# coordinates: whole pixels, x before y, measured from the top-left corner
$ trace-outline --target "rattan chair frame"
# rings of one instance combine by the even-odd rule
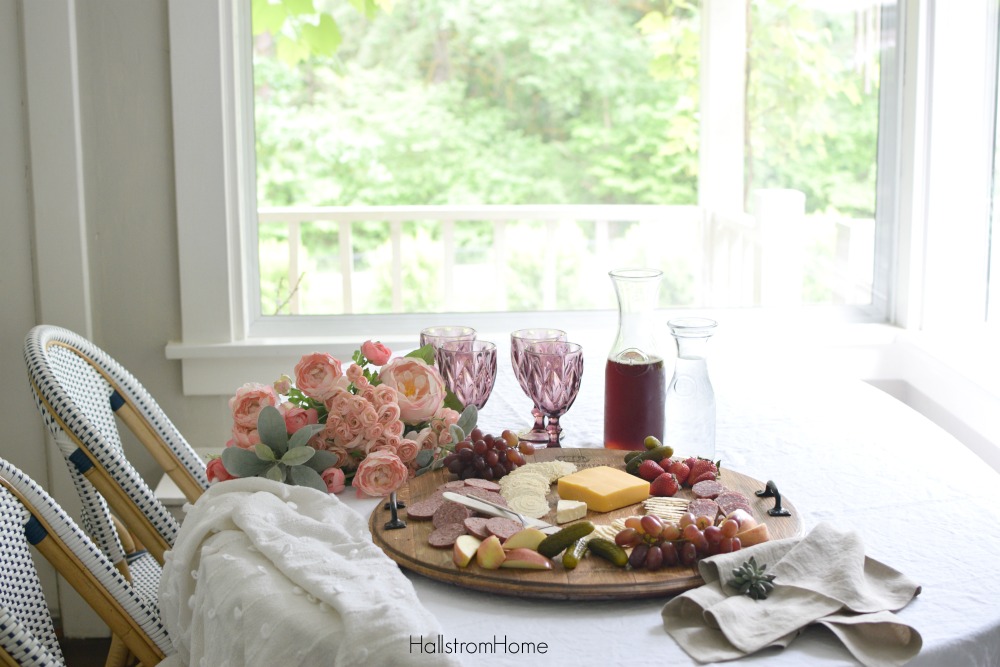
[[[34,520],[29,541],[55,568],[108,625],[112,632],[143,665],[155,665],[162,661],[172,649],[156,608],[136,591],[118,569],[48,494],[29,477],[8,462],[0,458],[0,485],[21,503]]]

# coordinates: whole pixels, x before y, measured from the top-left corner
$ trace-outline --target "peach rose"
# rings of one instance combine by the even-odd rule
[[[418,358],[404,357],[395,359],[381,369],[380,378],[383,383],[397,390],[397,401],[400,408],[402,421],[408,424],[416,424],[429,420],[442,408],[446,395],[445,383],[435,369]]]
[[[325,400],[325,404],[329,412],[334,415],[341,416],[347,413],[350,408],[351,402],[354,395],[345,389],[338,389],[330,397]]]
[[[398,393],[395,388],[386,384],[382,384],[375,387],[373,405],[378,408],[388,405],[393,405],[397,403],[398,397]]]
[[[257,444],[261,442],[258,430],[255,428],[249,429],[245,429],[235,424],[232,431],[233,437],[231,441],[232,445],[245,449],[253,448]]]
[[[415,459],[420,450],[420,446],[414,440],[406,439],[402,439],[399,444],[396,451],[397,455],[403,463],[409,463]]]
[[[341,493],[345,488],[345,473],[339,467],[332,467],[325,470],[321,473],[321,478],[327,487],[328,493]]]
[[[361,349],[362,354],[373,364],[377,366],[381,366],[387,363],[391,356],[391,350],[380,342],[369,340],[362,344]]]
[[[389,403],[378,408],[377,415],[378,422],[383,425],[387,425],[399,420],[400,414],[399,406],[395,403]]]
[[[373,451],[359,465],[355,474],[352,484],[357,490],[359,495],[363,494],[374,497],[385,497],[399,488],[408,480],[409,472],[406,466],[395,453],[388,451]]]
[[[346,372],[346,376],[351,383],[358,384],[359,379],[364,378],[362,368],[356,364],[352,363],[348,368]]]
[[[290,403],[285,402],[279,408],[284,418],[286,426],[286,431],[290,434],[294,433],[306,425],[314,424],[318,424],[318,414],[315,408],[311,408],[305,409]]]
[[[226,469],[221,458],[214,458],[206,465],[206,473],[207,477],[210,482],[220,482],[237,478],[230,474]]]
[[[257,418],[262,408],[266,406],[278,407],[280,399],[272,386],[258,383],[247,383],[238,389],[235,395],[229,401],[229,406],[232,411],[234,423],[245,431],[257,428]]]
[[[306,395],[316,400],[323,401],[332,396],[337,388],[345,388],[348,383],[342,372],[341,363],[328,353],[313,353],[304,355],[294,369],[296,386]]]

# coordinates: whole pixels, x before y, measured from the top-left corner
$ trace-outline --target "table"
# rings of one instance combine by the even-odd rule
[[[911,665],[992,664],[1000,653],[1000,581],[994,563],[1000,548],[1000,476],[950,435],[905,405],[866,383],[855,380],[750,374],[731,366],[711,371],[718,401],[717,456],[727,466],[758,479],[772,479],[800,511],[806,531],[822,520],[858,531],[872,556],[904,572],[923,586],[923,592],[898,615],[921,632],[925,647]],[[664,600],[580,603],[511,598],[464,590],[408,573],[423,604],[439,619],[446,641],[478,643],[505,637],[508,642],[546,643],[546,655],[477,654],[466,661],[471,665],[573,664],[578,665],[694,665],[692,661],[663,630],[659,616]],[[586,362],[583,386],[578,400],[563,420],[567,447],[601,446],[604,350],[591,346]],[[842,665],[857,664],[835,639],[823,630],[809,629],[785,651],[767,650],[742,662],[772,665]],[[497,386],[479,421],[489,433],[527,424],[531,405],[519,389],[503,356]],[[365,517],[379,501],[358,499],[350,491],[340,497]]]

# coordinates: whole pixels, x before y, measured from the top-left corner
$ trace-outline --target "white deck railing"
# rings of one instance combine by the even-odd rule
[[[325,207],[260,208],[258,214],[259,223],[284,223],[288,228],[287,269],[289,286],[296,285],[303,270],[302,224],[324,221],[336,223],[338,231],[340,289],[344,314],[354,313],[357,292],[353,225],[376,222],[389,225],[392,312],[403,312],[404,222],[433,221],[440,224],[443,303],[451,303],[456,282],[460,277],[456,261],[456,225],[469,221],[492,222],[492,302],[483,304],[483,310],[506,310],[507,293],[503,268],[524,251],[546,252],[560,243],[560,224],[585,221],[593,225],[592,256],[581,259],[599,267],[602,277],[623,260],[613,255],[611,239],[616,223],[638,223],[647,242],[636,251],[649,266],[663,260],[663,254],[682,253],[695,278],[694,301],[693,306],[793,305],[802,302],[804,267],[814,261],[815,238],[826,236],[833,261],[830,278],[835,303],[859,303],[870,297],[874,221],[805,216],[802,193],[786,190],[768,190],[755,193],[756,216],[746,214],[726,215],[693,206],[584,205]],[[556,309],[558,268],[555,261],[542,262],[542,280],[538,287],[543,310]],[[542,222],[540,236],[511,238],[511,223]],[[288,303],[291,314],[301,313],[300,291],[293,289]]]

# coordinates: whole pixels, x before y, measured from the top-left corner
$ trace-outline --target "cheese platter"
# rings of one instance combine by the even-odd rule
[[[571,570],[557,557],[542,569],[535,569],[535,560],[502,567],[478,566],[474,552],[481,539],[462,537],[462,549],[473,548],[464,566],[457,565],[459,534],[448,535],[448,528],[464,522],[426,514],[428,507],[438,508],[445,492],[463,491],[463,484],[445,468],[413,479],[396,494],[406,507],[399,512],[407,527],[388,531],[385,527],[391,512],[381,503],[370,515],[369,525],[374,542],[400,567],[438,581],[480,591],[513,596],[571,600],[617,600],[671,596],[702,584],[696,563],[651,569],[618,566],[592,553],[581,558]],[[558,462],[568,474],[540,491],[546,504],[532,514],[539,523],[563,526],[589,522],[612,541],[626,518],[660,511],[658,507],[680,507],[696,497],[690,488],[682,487],[670,498],[646,499],[649,494],[628,489],[628,479],[642,480],[625,472],[625,452],[601,448],[587,449],[541,449],[526,457],[526,469],[533,463]],[[723,467],[717,482],[722,489],[742,495],[755,524],[767,526],[763,530],[772,539],[795,537],[803,532],[795,506],[785,497],[783,506],[791,516],[769,516],[774,500],[757,494],[766,487],[766,483]],[[485,530],[489,517],[475,518],[464,525],[501,535],[500,541],[510,537],[519,522],[496,513],[493,526],[502,526],[494,531]],[[593,490],[604,483],[615,484],[613,492],[595,494]],[[579,505],[585,498],[590,508],[583,515]],[[481,498],[497,500],[481,489],[477,489]],[[614,507],[608,511],[596,511],[593,506]],[[471,516],[457,511],[459,517]],[[472,488],[479,483],[466,482]],[[522,512],[512,510],[515,517]]]

